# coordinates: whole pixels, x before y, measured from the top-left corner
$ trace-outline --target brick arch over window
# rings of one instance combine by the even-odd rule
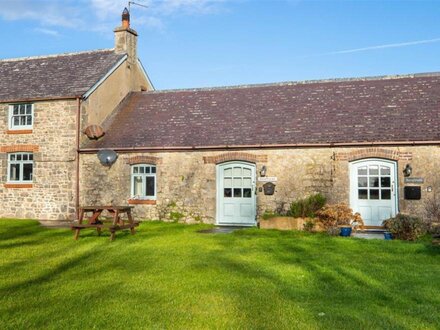
[[[397,161],[400,160],[412,160],[412,152],[402,152],[395,150],[380,148],[362,148],[364,149],[359,149],[349,152],[339,152],[335,153],[335,160],[343,161],[344,160],[349,161],[353,161],[366,158],[381,158],[393,160]]]
[[[204,163],[207,164],[217,164],[229,161],[235,161],[233,160],[241,161],[245,161],[253,163],[262,162],[267,162],[267,155],[259,155],[251,154],[243,152],[228,152],[230,153],[225,153],[214,156],[207,156],[203,157]]]
[[[141,164],[149,164],[156,165],[161,163],[162,159],[158,157],[148,156],[132,156],[126,160],[126,163],[130,165]]]

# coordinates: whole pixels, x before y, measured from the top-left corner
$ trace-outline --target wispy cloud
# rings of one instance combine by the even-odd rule
[[[107,32],[120,22],[120,15],[124,7],[128,4],[128,0],[65,0],[61,1],[49,0],[0,0],[2,7],[0,14],[0,19],[15,21],[24,20],[37,22],[39,30],[38,32],[55,35],[56,31],[47,27],[57,27],[78,30],[88,30],[96,32]],[[220,10],[221,4],[228,0],[138,0],[136,2],[149,7],[148,8],[132,5],[132,18],[135,22],[137,28],[146,27],[158,30],[164,30],[168,17],[172,15],[205,15],[214,13]],[[94,24],[85,24],[92,21]]]
[[[416,45],[434,43],[440,42],[440,38],[436,38],[432,39],[429,39],[413,41],[397,43],[393,43],[380,45],[370,46],[366,47],[358,48],[343,50],[329,52],[321,54],[322,55],[327,55],[344,54],[362,52],[376,50],[380,49],[395,48],[406,47]]]
[[[42,28],[35,28],[34,30],[35,32],[51,36],[55,37],[59,37],[60,35],[61,34],[57,31],[52,29]]]

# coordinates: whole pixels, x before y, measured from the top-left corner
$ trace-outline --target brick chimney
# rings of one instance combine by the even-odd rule
[[[138,35],[136,31],[130,28],[130,14],[127,8],[124,8],[122,15],[122,25],[114,29],[115,37],[115,53],[125,53],[129,56],[128,61],[134,64],[137,59],[137,37]]]

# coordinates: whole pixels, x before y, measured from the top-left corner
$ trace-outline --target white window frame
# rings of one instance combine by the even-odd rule
[[[131,166],[131,189],[130,187],[131,193],[131,199],[150,200],[156,200],[157,194],[157,166],[154,164],[135,164]],[[145,188],[146,184],[146,177],[154,177],[154,196],[146,196]],[[142,177],[142,195],[134,195],[134,177]],[[144,173],[140,173],[140,169],[142,166],[144,169]],[[146,173],[146,167],[150,168],[150,173]],[[138,173],[134,173],[136,167],[138,169]],[[153,174],[151,168],[156,169]]]
[[[18,104],[10,104],[9,106],[8,121],[8,129],[11,130],[22,130],[33,129],[34,117],[34,104],[28,103],[20,103]],[[14,125],[13,120],[14,116],[18,116],[13,114],[14,106],[18,106],[19,108],[22,106],[28,107],[26,106],[30,105],[31,107],[31,114],[30,114],[32,122],[31,125]],[[17,115],[20,116],[28,116],[28,114],[23,114],[25,115]]]
[[[30,152],[18,152],[16,153],[8,153],[7,175],[7,182],[10,183],[32,183],[34,178],[34,162],[33,158],[34,154]],[[23,179],[23,175],[24,171],[23,170],[24,164],[32,164],[32,167],[31,180],[25,180]],[[10,168],[12,164],[18,164],[19,166],[19,180],[11,180],[11,175]],[[28,156],[28,160],[16,160],[17,156],[17,155],[32,155],[32,160],[29,160],[29,156]],[[11,156],[15,156],[15,160],[10,160],[14,157]]]

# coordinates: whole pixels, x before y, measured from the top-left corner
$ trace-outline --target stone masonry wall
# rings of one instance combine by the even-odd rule
[[[77,105],[76,100],[64,100],[60,101],[54,101],[34,102],[34,117],[33,130],[24,134],[11,134],[8,130],[8,104],[0,104],[0,217],[11,218],[26,218],[46,220],[58,220],[73,219],[75,215],[75,168],[76,146],[76,117]],[[34,160],[33,181],[32,185],[7,185],[7,153],[15,151],[34,151]]]
[[[274,196],[265,196],[259,189],[263,183],[257,183],[257,209],[259,216],[266,210],[274,210],[282,206],[287,207],[294,200],[315,193],[320,192],[327,196],[329,203],[343,202],[349,204],[349,161],[364,158],[384,158],[396,160],[398,165],[399,211],[424,216],[424,202],[435,192],[440,192],[440,187],[435,182],[439,182],[438,167],[440,163],[440,147],[426,147],[347,148],[281,149],[248,150],[243,152],[173,152],[120,154],[116,163],[109,168],[103,166],[99,163],[96,154],[81,154],[81,181],[80,204],[127,204],[130,198],[130,159],[144,157],[157,164],[157,201],[134,206],[136,218],[146,219],[170,218],[181,221],[215,223],[216,205],[216,161],[243,160],[257,163],[257,174],[265,164],[267,168],[267,176],[277,176],[276,189]],[[422,201],[408,201],[403,199],[404,178],[402,171],[407,163],[413,167],[413,177],[423,177],[425,181],[422,185]],[[433,187],[433,192],[427,192],[427,186]]]

